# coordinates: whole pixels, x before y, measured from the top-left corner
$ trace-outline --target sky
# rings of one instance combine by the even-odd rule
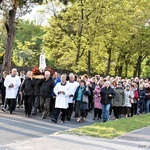
[[[36,24],[39,25],[45,26],[48,25],[48,19],[56,13],[60,12],[64,7],[63,5],[59,6],[60,7],[56,6],[55,2],[52,2],[46,5],[43,5],[37,6],[34,8],[33,8],[31,12],[22,17],[22,19],[33,21],[35,21]]]

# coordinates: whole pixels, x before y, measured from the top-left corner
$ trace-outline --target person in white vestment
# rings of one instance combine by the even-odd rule
[[[64,123],[66,114],[66,111],[68,107],[68,99],[67,99],[69,95],[69,87],[66,81],[66,74],[62,74],[61,77],[61,82],[56,84],[56,86],[54,88],[54,92],[56,96],[55,107],[54,114],[54,118],[50,119],[54,122],[57,123],[58,119],[58,117],[61,111],[61,123]]]
[[[73,100],[74,95],[76,90],[79,85],[80,84],[76,81],[75,80],[75,75],[72,73],[69,74],[69,79],[68,83],[69,87],[69,92],[68,103],[67,116],[67,120],[70,121],[71,119],[72,114],[73,110],[74,101]]]
[[[4,82],[4,86],[6,87],[6,97],[9,107],[10,114],[12,114],[12,112],[14,108],[14,106],[16,102],[16,98],[18,93],[19,87],[21,83],[21,79],[20,78],[17,74],[17,69],[15,68],[13,68],[10,75],[7,76]]]

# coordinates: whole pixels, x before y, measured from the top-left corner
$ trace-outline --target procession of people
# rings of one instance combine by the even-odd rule
[[[94,111],[93,116],[93,120],[102,120],[103,123],[109,120],[110,116],[113,112],[114,119],[118,119],[123,117],[127,118],[136,115],[141,115],[150,112],[150,81],[146,79],[135,77],[137,78],[126,79],[128,78],[123,79],[120,77],[109,77],[111,76],[104,77],[97,75],[93,77],[90,77],[86,74],[78,76],[73,73],[60,75],[60,74],[56,72],[52,74],[48,71],[44,71],[44,76],[40,79],[34,78],[32,70],[28,72],[22,76],[22,70],[19,75],[16,68],[13,68],[10,74],[3,72],[3,77],[0,83],[1,87],[2,103],[3,106],[2,111],[7,111],[11,114],[24,104],[24,116],[27,117],[35,116],[40,114],[42,119],[46,119],[47,116],[51,116],[51,122],[58,123],[59,117],[62,124],[66,121],[70,121],[72,118],[76,118],[76,122],[85,122],[89,112]]]

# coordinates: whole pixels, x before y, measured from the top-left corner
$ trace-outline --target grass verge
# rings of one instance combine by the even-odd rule
[[[111,121],[104,123],[96,123],[92,125],[88,126],[85,126],[67,131],[67,133],[75,134],[80,135],[84,135],[96,137],[107,138],[114,138],[120,136],[124,134],[141,128],[146,127],[150,125],[150,114],[146,114],[146,115],[139,116],[135,116],[130,118],[125,118],[118,120]]]

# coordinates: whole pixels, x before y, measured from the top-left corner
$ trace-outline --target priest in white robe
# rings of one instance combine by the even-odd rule
[[[70,121],[71,119],[72,114],[73,110],[74,103],[73,98],[76,90],[79,85],[80,84],[76,81],[75,80],[75,75],[72,73],[70,73],[69,76],[69,81],[67,82],[69,86],[69,90],[68,103],[67,116],[67,120]]]
[[[51,120],[56,123],[57,123],[59,114],[61,113],[59,112],[63,113],[61,115],[61,123],[64,123],[66,114],[66,111],[68,107],[68,99],[67,99],[69,95],[69,87],[66,81],[66,74],[62,74],[61,77],[61,82],[56,84],[56,86],[54,88],[54,92],[56,96],[55,107],[54,114],[54,118]]]
[[[9,107],[10,114],[12,114],[12,112],[15,106],[17,96],[20,84],[21,84],[21,80],[19,76],[17,74],[17,70],[15,67],[13,70],[12,68],[11,74],[6,77],[4,83],[5,88],[6,86],[6,97],[5,97],[7,100]]]

